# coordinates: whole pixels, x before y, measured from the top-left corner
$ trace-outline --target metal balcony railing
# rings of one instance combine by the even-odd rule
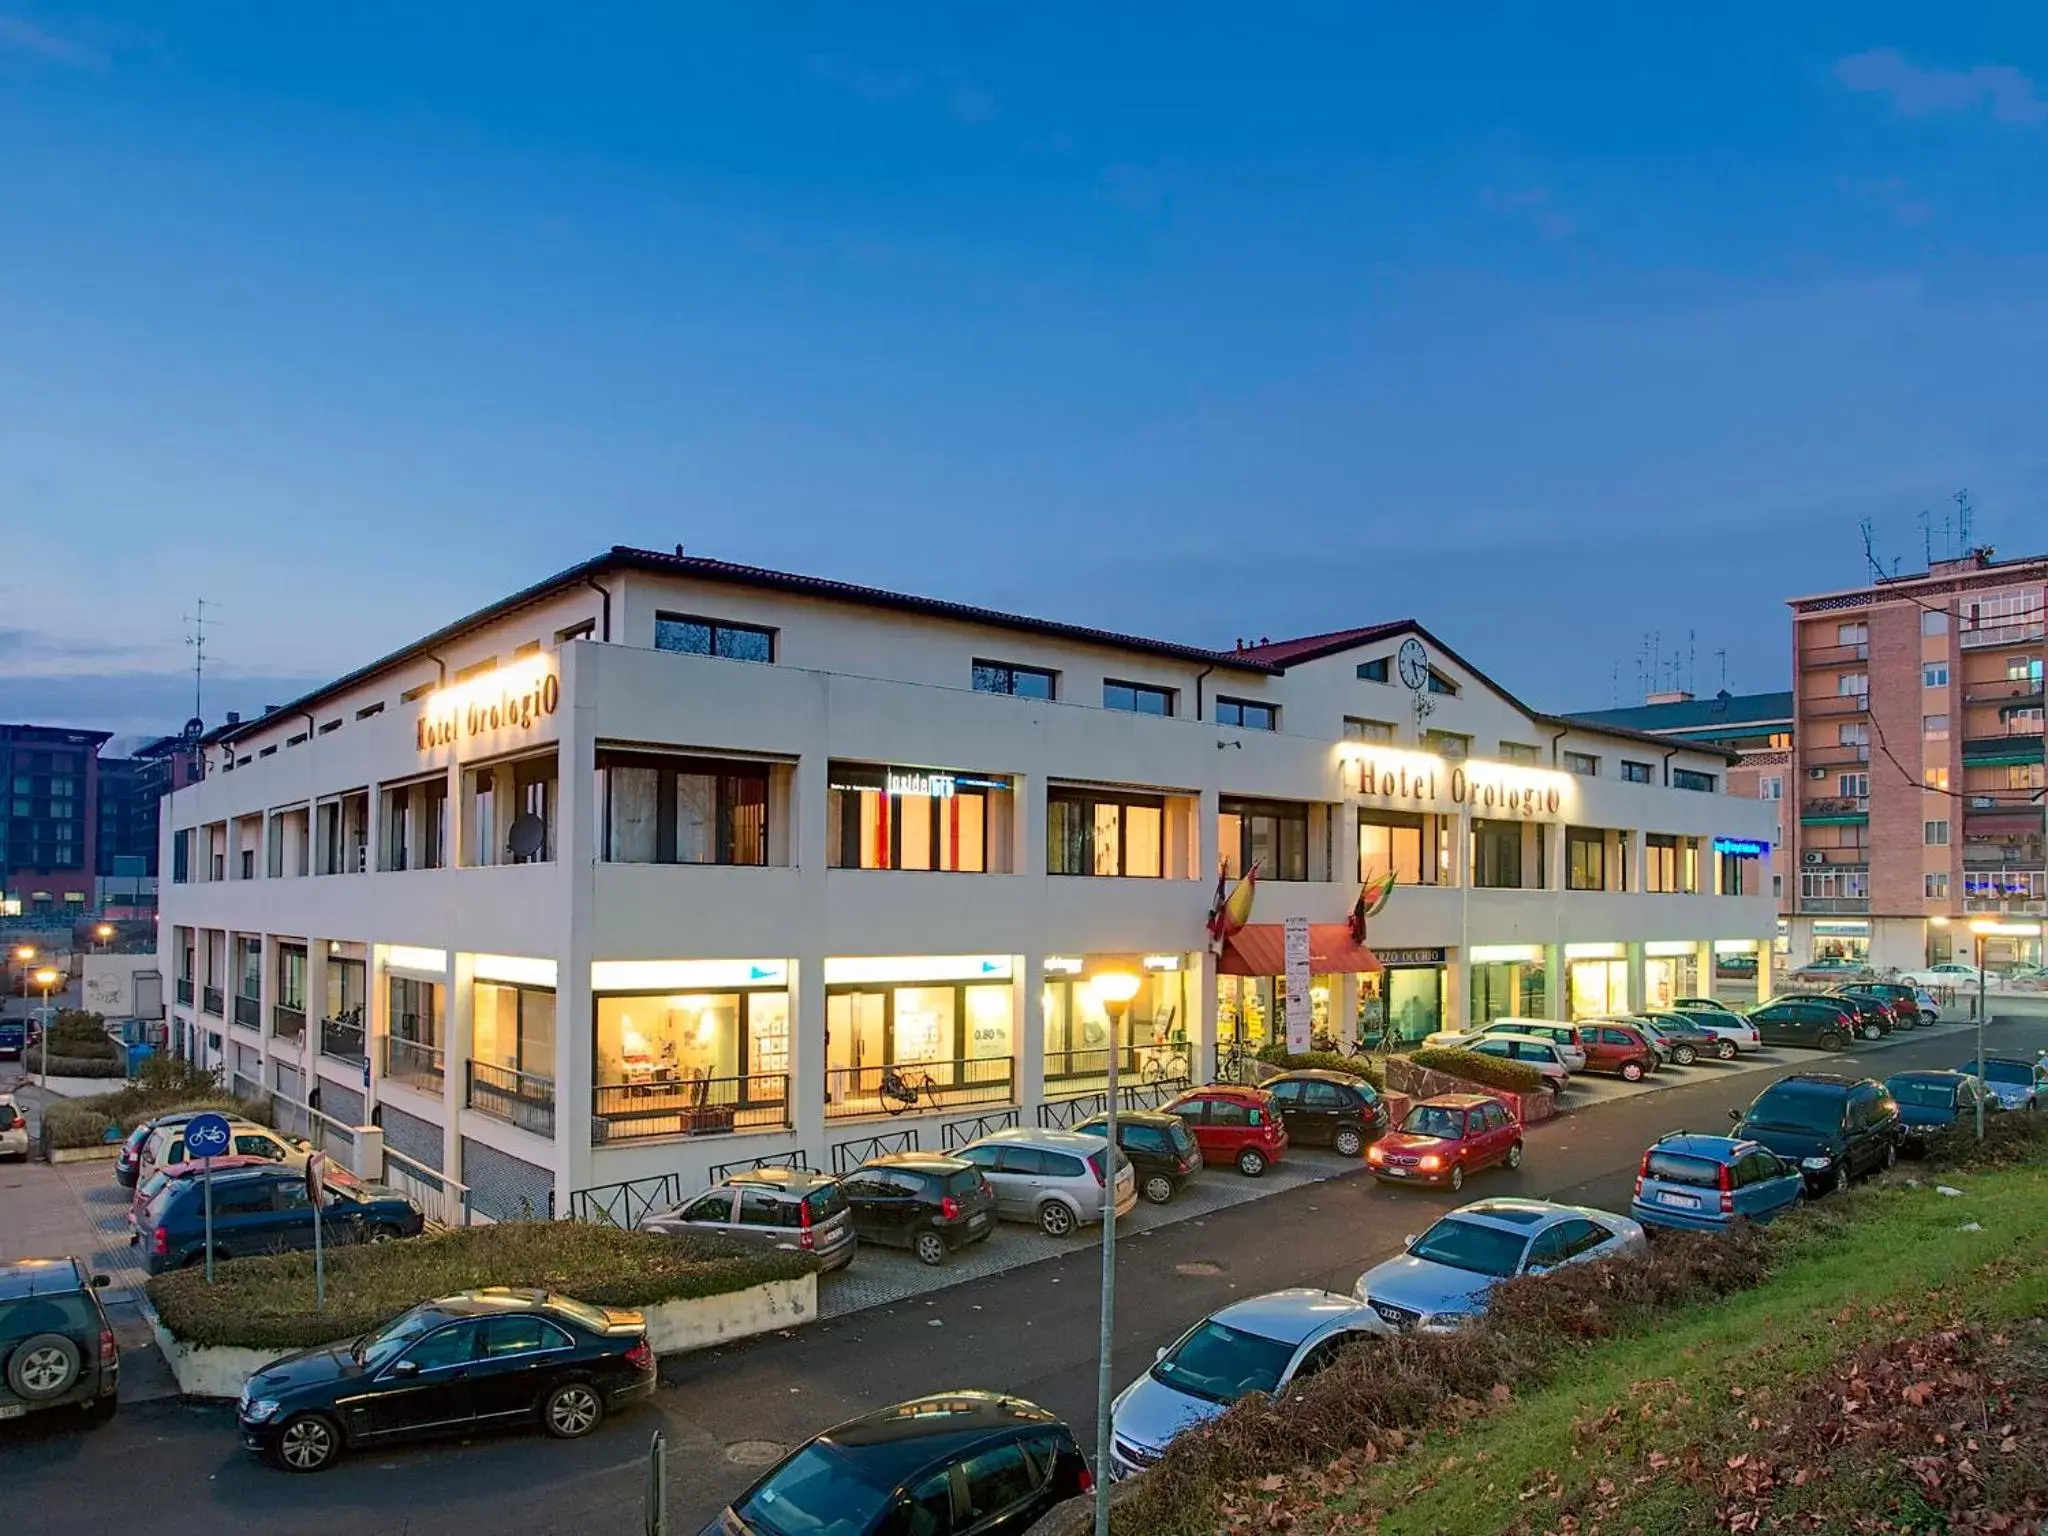
[[[1044,1059],[1044,1075],[1048,1082],[1079,1078],[1105,1078],[1108,1070],[1109,1048],[1103,1048],[1046,1052]],[[1120,1074],[1132,1074],[1139,1069],[1135,1048],[1126,1046],[1119,1051],[1118,1068]]]
[[[389,1035],[383,1042],[383,1075],[387,1080],[403,1082],[437,1095],[443,1092],[445,1081],[445,1054],[441,1046]]]
[[[744,1130],[782,1129],[790,1125],[787,1073],[765,1073],[719,1078],[697,1078],[594,1085],[591,1130],[592,1145],[658,1137],[715,1134]]]
[[[1801,714],[1808,717],[1827,717],[1868,712],[1868,693],[1845,695],[1824,695],[1801,700],[1798,707]]]
[[[233,1002],[233,1017],[236,1024],[253,1029],[261,1029],[261,1004],[259,998],[236,993]]]
[[[175,985],[177,1002],[190,1007],[193,1003],[195,995],[195,983],[188,977],[177,978]]]
[[[827,1074],[826,1118],[839,1118],[888,1112],[919,1112],[980,1103],[1007,1103],[1012,1099],[1013,1063],[1009,1057],[917,1061],[867,1067],[830,1069]]]
[[[1800,652],[1799,661],[1801,669],[1840,667],[1867,660],[1869,653],[1868,643],[1864,642],[1815,647]]]
[[[470,1059],[467,1063],[467,1107],[552,1139],[555,1127],[555,1085],[553,1077],[527,1073]]]
[[[1801,814],[1807,816],[1866,814],[1869,808],[1867,796],[1811,796],[1802,803]]]
[[[339,1017],[323,1017],[320,1022],[320,1053],[332,1058],[359,1063],[366,1061],[366,1044],[362,1009],[358,1007]]]
[[[279,1004],[272,1007],[272,1033],[274,1037],[294,1039],[302,1038],[305,1034],[306,1020],[304,1012],[300,1009]]]
[[[221,988],[209,985],[202,988],[202,1011],[213,1016],[224,1016],[225,1010],[224,994]]]

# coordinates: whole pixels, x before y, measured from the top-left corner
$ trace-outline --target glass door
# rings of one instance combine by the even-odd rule
[[[1402,1043],[1414,1043],[1440,1028],[1441,998],[1441,970],[1436,967],[1391,967],[1382,973],[1387,1018],[1392,1024],[1395,1039]]]
[[[827,999],[827,1066],[830,1073],[852,1073],[863,1068],[879,1068],[884,1062],[886,995],[880,992],[848,992],[829,995]],[[841,1081],[855,1081],[849,1076]]]

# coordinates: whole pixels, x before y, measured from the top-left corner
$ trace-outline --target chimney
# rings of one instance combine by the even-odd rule
[[[230,726],[238,725],[241,721],[241,716],[239,712],[233,711],[229,711],[226,715],[226,724]]]
[[[1691,702],[1695,698],[1691,692],[1684,690],[1668,690],[1646,694],[1644,701],[1645,705],[1659,705]]]

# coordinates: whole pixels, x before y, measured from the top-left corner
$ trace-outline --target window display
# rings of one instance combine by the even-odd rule
[[[662,995],[600,995],[598,999],[595,1061],[598,1085],[650,1086],[727,1079],[744,1075],[785,1073],[789,1055],[787,991],[690,993]]]

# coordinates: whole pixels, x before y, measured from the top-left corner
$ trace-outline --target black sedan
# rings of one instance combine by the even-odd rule
[[[348,1343],[309,1350],[274,1362],[249,1378],[237,1406],[243,1444],[288,1471],[315,1472],[332,1465],[342,1452],[417,1438],[468,1435],[480,1429],[536,1424],[558,1438],[576,1439],[593,1431],[609,1409],[654,1391],[657,1367],[641,1313],[607,1309],[539,1290],[487,1288],[421,1303],[374,1332]]]
[[[1203,1156],[1183,1117],[1154,1111],[1121,1111],[1117,1120],[1118,1142],[1133,1165],[1141,1193],[1152,1203],[1169,1203],[1180,1188],[1203,1167]],[[1074,1127],[1081,1135],[1107,1136],[1107,1116],[1099,1115]]]

